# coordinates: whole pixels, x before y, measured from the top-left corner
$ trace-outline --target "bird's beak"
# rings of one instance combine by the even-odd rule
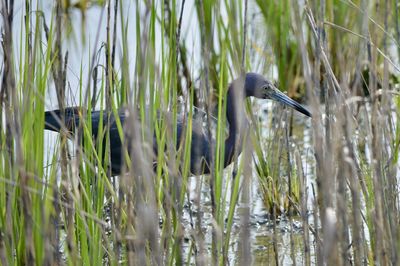
[[[305,108],[300,104],[287,96],[276,88],[269,88],[268,96],[273,100],[274,100],[290,107],[300,112],[309,117],[311,117],[311,113]]]

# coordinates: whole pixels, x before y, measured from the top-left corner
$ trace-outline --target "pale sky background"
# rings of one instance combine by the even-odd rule
[[[67,88],[67,105],[76,105],[77,98],[79,91],[80,70],[81,66],[83,75],[82,80],[83,87],[86,87],[88,78],[91,58],[94,48],[97,52],[102,43],[106,41],[106,27],[107,9],[99,6],[93,6],[87,9],[86,16],[86,20],[84,24],[82,20],[80,10],[72,8],[70,14],[73,27],[72,35],[68,37],[64,34],[64,54],[67,49],[69,53],[67,78],[70,88]],[[194,79],[200,76],[199,70],[201,69],[200,36],[198,22],[195,7],[195,0],[187,0],[184,9],[180,42],[185,42],[188,52],[187,57]],[[136,6],[134,1],[119,1],[123,6],[124,17],[128,26],[128,42],[131,46],[129,50],[130,64],[131,73],[133,73],[136,54],[136,30],[135,26],[136,20]],[[261,19],[261,16],[255,16],[255,11],[252,5],[252,1],[249,1],[248,22],[249,20],[248,36],[248,49],[251,60],[255,58],[252,54],[255,50],[250,47],[255,46],[265,49],[268,45],[260,34],[264,30],[257,27],[257,18]],[[19,52],[20,48],[21,30],[24,35],[24,27],[21,27],[25,10],[25,1],[16,1],[14,9],[14,44],[16,59],[20,57]],[[54,2],[49,0],[34,0],[31,10],[43,10],[46,20],[47,25],[50,26],[50,24]],[[57,103],[52,83],[47,91],[46,100],[46,109],[53,109],[57,107]],[[115,65],[118,71],[120,65],[119,60],[121,53],[121,44],[120,19],[118,16],[117,27],[118,33],[116,41],[117,45],[116,58]],[[160,57],[161,45],[161,35],[160,26],[156,24],[156,33],[158,40],[156,43],[160,46],[156,48],[156,61],[161,61]],[[273,56],[270,50],[270,58],[266,59],[261,54],[254,63],[255,71],[259,70],[266,61],[271,61]],[[270,78],[276,78],[276,70],[273,66],[268,74]],[[100,62],[104,64],[104,48],[100,54]],[[85,43],[81,40],[82,32],[82,23],[84,27]],[[225,17],[227,16],[222,7],[221,16]],[[179,11],[181,8],[181,1],[177,1]],[[160,6],[159,11],[161,8],[161,0],[155,3]],[[144,6],[142,6],[141,14],[144,14]],[[250,36],[258,36],[257,41]],[[99,31],[99,36],[96,44],[96,37]],[[43,30],[43,41],[45,39]]]

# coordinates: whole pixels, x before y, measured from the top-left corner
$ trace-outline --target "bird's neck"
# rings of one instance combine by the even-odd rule
[[[245,111],[245,96],[243,87],[243,83],[237,82],[232,83],[229,87],[227,95],[227,107],[226,112],[227,120],[229,124],[229,135],[225,142],[225,155],[224,166],[228,165],[233,161],[235,157],[240,155],[242,149],[244,136],[245,132],[248,127],[248,122],[246,118]]]

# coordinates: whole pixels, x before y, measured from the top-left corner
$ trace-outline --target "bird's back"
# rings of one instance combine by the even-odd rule
[[[204,132],[200,121],[194,121],[193,125],[190,155],[191,160],[190,167],[191,173],[196,175],[200,174],[209,173],[210,149],[209,141]],[[70,137],[74,136],[83,116],[83,109],[79,107],[67,107],[65,111],[64,119],[62,119],[61,110],[45,111],[45,129],[59,132],[62,130],[66,130],[71,133]],[[117,175],[121,173],[122,169],[124,148],[119,133],[115,117],[111,114],[110,119],[110,151],[112,175]],[[86,118],[86,122],[91,121],[91,130],[93,139],[97,142],[99,137],[105,141],[104,134],[107,123],[107,116],[106,112],[96,111],[91,111],[90,118]],[[177,137],[176,150],[180,145],[184,145],[185,130],[187,123],[178,118],[177,127]],[[118,114],[122,126],[124,126],[127,115],[127,110],[121,109]],[[153,148],[154,158],[157,158],[157,139],[153,133]],[[130,147],[132,137],[127,137],[127,147]],[[133,125],[142,125],[139,121]],[[126,134],[126,127],[123,132]],[[131,150],[128,148],[128,154]],[[101,126],[101,121],[103,122]]]

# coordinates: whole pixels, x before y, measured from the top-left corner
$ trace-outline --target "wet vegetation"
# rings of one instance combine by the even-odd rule
[[[0,260],[2,265],[17,264],[57,265],[176,264],[313,264],[324,265],[399,264],[400,237],[399,162],[400,134],[400,30],[399,1],[335,0],[317,1],[273,0],[216,1],[120,1],[116,0],[38,1],[1,0],[0,168]],[[305,119],[293,111],[252,100],[246,102],[251,129],[245,141],[243,151],[229,168],[223,169],[224,142],[226,135],[226,95],[229,82],[249,70],[263,74],[289,95],[307,105],[313,115],[312,119]],[[190,176],[190,156],[191,128],[203,126],[208,135],[216,138],[210,175]],[[122,142],[127,134],[137,140],[125,145],[123,174],[110,178],[109,155],[110,116],[123,107],[132,115],[123,124],[115,119]],[[64,110],[67,106],[81,106],[81,121],[71,142],[68,130],[52,135],[44,131],[44,111],[54,109]],[[100,125],[98,138],[92,138],[91,110],[101,110],[106,123]],[[184,141],[176,148],[176,124],[182,113],[186,126]],[[154,132],[158,147],[157,164],[153,165],[153,135],[147,132]],[[262,213],[257,213],[252,204],[255,197],[262,197]],[[82,50],[84,57],[73,63],[74,54]],[[255,237],[258,228],[263,228],[264,235]]]

